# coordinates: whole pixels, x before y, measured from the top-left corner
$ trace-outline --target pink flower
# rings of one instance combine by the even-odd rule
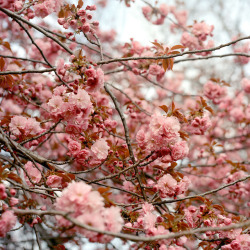
[[[157,220],[157,215],[154,214],[150,212],[148,212],[144,215],[143,220],[143,224],[144,224],[143,226],[146,230],[151,229],[155,227],[155,224]]]
[[[189,151],[188,145],[187,145],[186,141],[183,141],[175,143],[171,150],[171,155],[173,160],[176,161],[182,159],[186,156],[187,156],[187,155]]]
[[[109,146],[108,145],[106,141],[104,141],[106,140],[102,138],[100,139],[99,139],[92,145],[91,150],[96,157],[101,160],[106,158],[108,155]]]
[[[84,165],[85,161],[87,160],[90,155],[90,151],[87,149],[83,149],[81,150],[77,153],[75,155],[77,163]]]
[[[151,117],[151,121],[149,125],[151,135],[156,144],[161,144],[162,147],[162,143],[171,143],[176,141],[179,137],[180,124],[177,118],[175,117],[166,117],[158,115],[154,115]]]
[[[154,211],[154,206],[153,205],[148,203],[147,201],[146,203],[142,205],[143,212],[146,214],[146,213]]]
[[[94,76],[92,76],[91,75],[95,73],[91,70],[93,72],[88,72],[86,73],[90,75],[90,76],[89,78],[88,76],[87,82],[87,86],[86,90],[89,92],[93,92],[98,91],[102,86],[103,88],[104,80],[104,75],[103,71],[99,68],[98,67],[97,71],[96,71]]]
[[[234,47],[234,52],[237,53],[243,53],[248,54],[250,50],[250,42],[248,42],[239,47],[235,48]],[[242,64],[247,64],[250,60],[250,58],[248,57],[242,56],[238,56],[235,60],[237,63]]]
[[[64,66],[64,59],[62,58],[60,58],[57,63],[57,67],[56,72],[60,75],[64,76],[66,74],[66,70]]]
[[[204,86],[204,95],[208,98],[212,100],[213,100],[214,103],[217,104],[221,102],[221,98],[225,96],[226,94],[226,88],[221,86],[217,84],[212,82],[213,81],[208,81]]]
[[[49,187],[54,188],[62,187],[61,186],[62,182],[62,177],[55,175],[50,175],[47,179],[46,183]]]
[[[231,119],[237,122],[241,122],[245,117],[245,115],[243,111],[240,107],[236,107],[234,108],[231,110],[230,110],[229,114],[230,112]]]
[[[120,211],[120,209],[121,208],[112,206],[113,207],[106,208],[103,213],[105,225],[105,230],[108,231],[112,232],[116,232],[116,233],[121,231],[124,221],[121,216]]]
[[[68,145],[68,148],[71,154],[74,156],[80,152],[81,148],[81,144],[79,142],[72,140],[71,140]]]
[[[212,24],[211,26],[205,23],[206,22],[203,22],[199,23],[195,23],[193,26],[193,31],[192,31],[194,35],[198,37],[201,41],[205,41],[208,35],[212,36],[212,32],[214,28],[214,27]]]
[[[198,48],[199,46],[199,42],[197,38],[191,35],[187,32],[184,32],[182,35],[181,42],[184,46],[189,48],[190,50],[194,50]]]
[[[33,183],[38,183],[41,179],[42,176],[40,171],[35,167],[34,167],[32,162],[28,161],[25,165],[24,167],[27,172],[28,176],[27,176],[25,172],[25,179],[26,183],[30,186],[34,186],[33,185],[30,181],[29,179],[30,178]],[[39,164],[38,167],[39,167],[41,171],[42,169],[42,168]],[[29,178],[28,177],[29,175]]]
[[[12,207],[18,204],[19,202],[19,200],[17,198],[13,197],[11,197],[10,200],[10,206]]]
[[[46,0],[42,3],[34,5],[34,8],[36,16],[44,18],[45,17],[53,12],[57,12],[62,4],[63,2],[63,0]]]
[[[163,70],[161,66],[157,65],[151,64],[149,68],[149,74],[154,75],[161,75],[164,70]]]
[[[10,131],[16,136],[34,136],[39,134],[43,132],[43,129],[41,129],[39,121],[38,123],[35,118],[28,118],[21,116],[14,116],[11,120],[10,125],[9,123]]]
[[[74,94],[71,95],[69,101],[71,104],[75,105],[80,109],[88,109],[91,105],[92,107],[92,103],[91,103],[89,94],[83,89],[78,89],[78,91],[76,95]]]
[[[202,135],[203,134],[210,128],[212,124],[210,119],[207,113],[202,117],[196,117],[187,128],[187,131],[194,134],[198,135]]]
[[[146,131],[145,131],[142,129],[141,129],[137,132],[136,139],[136,140],[140,147],[143,148],[145,145],[146,147],[147,140],[148,140],[146,135]]]
[[[246,78],[244,78],[241,80],[241,84],[243,88],[246,93],[250,93],[250,80]]]
[[[143,14],[148,21],[150,20],[151,16],[152,9],[148,6],[144,6],[143,8],[142,6],[142,10]]]
[[[176,195],[179,195],[184,193],[188,188],[191,182],[190,181],[188,178],[189,177],[184,176],[182,180],[180,181],[176,187],[175,192],[176,190]]]
[[[87,69],[84,73],[90,78],[95,78],[96,77],[96,73],[95,69],[91,68]]]
[[[71,182],[68,186],[68,187],[63,190],[61,197],[57,198],[55,205],[56,209],[67,212],[73,212],[73,215],[78,215],[88,211],[92,211],[93,209],[97,210],[104,206],[103,199],[97,191],[92,191],[92,187],[83,182]]]
[[[175,189],[177,185],[177,181],[169,174],[167,174],[162,177],[161,177],[155,186],[158,191],[159,191],[160,195],[160,197],[164,198],[174,196],[175,194]]]
[[[0,237],[5,237],[7,232],[11,230],[15,225],[17,221],[17,217],[14,215],[13,211],[5,211],[2,215],[0,219]]]
[[[103,198],[98,191],[92,191],[92,187],[83,182],[71,182],[67,188],[63,190],[61,197],[57,198],[55,205],[55,208],[61,211],[68,212],[72,212],[70,215],[78,221],[86,225],[91,226],[100,230],[105,230],[113,232],[119,232],[123,225],[123,220],[120,214],[120,209],[117,207],[113,207],[105,208],[104,205]],[[108,242],[113,238],[109,236],[102,236],[97,233],[80,228],[76,227],[71,230],[76,231],[86,237],[91,241],[100,242]],[[58,215],[56,218],[60,226],[68,226],[71,224],[66,220]]]
[[[4,184],[1,183],[0,186],[0,199],[3,200],[7,198],[7,195],[5,191],[5,187]]]
[[[162,3],[159,7],[160,14],[165,17],[167,16],[169,12],[169,8],[168,5],[167,5],[163,3],[163,5]]]

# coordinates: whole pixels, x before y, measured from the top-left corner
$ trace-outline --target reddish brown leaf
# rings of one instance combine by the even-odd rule
[[[168,107],[165,105],[161,105],[163,106],[158,106],[167,113],[168,113]]]
[[[224,212],[224,208],[220,205],[216,204],[212,206],[214,207],[212,208],[214,208],[221,211],[222,215]]]
[[[172,55],[176,54],[180,54],[180,52],[178,51],[173,51],[168,54],[174,54]]]
[[[83,4],[83,2],[84,1],[80,0],[78,2],[77,8],[82,8]]]
[[[99,187],[98,190],[99,193],[102,194],[110,190],[110,188],[108,187]]]
[[[4,42],[3,45],[4,47],[11,51],[11,48],[9,43],[8,42]]]
[[[181,45],[176,45],[172,47],[171,50],[182,49],[187,48],[185,46]]]
[[[5,65],[5,61],[1,56],[0,58],[0,70],[3,71]]]
[[[173,101],[172,102],[172,111],[173,113],[175,109],[175,105]]]
[[[172,57],[170,60],[169,58],[170,66],[171,71],[173,68],[174,61]]]
[[[167,68],[168,70],[169,64],[169,60],[168,59],[163,59],[162,62],[163,69],[165,70],[166,73]]]
[[[157,42],[150,42],[153,44],[159,49],[162,50],[164,50],[164,47],[162,45]]]

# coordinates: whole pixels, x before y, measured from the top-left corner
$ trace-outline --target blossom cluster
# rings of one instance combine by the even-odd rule
[[[125,224],[125,228],[132,231],[138,229],[144,229],[147,236],[166,235],[170,234],[169,230],[165,229],[164,225],[164,221],[163,217],[159,216],[156,211],[153,205],[146,202],[142,206],[139,216],[136,221],[132,223],[130,222],[129,222]],[[160,246],[159,250],[160,249],[165,250],[170,249],[175,250],[173,249],[184,250],[183,246],[187,240],[188,239],[184,236],[180,238],[172,241],[170,240],[162,240],[159,242]]]
[[[94,34],[96,33],[95,29],[99,26],[99,22],[97,21],[93,21],[91,22],[93,16],[88,12],[91,11],[95,11],[96,9],[96,5],[87,5],[85,9],[83,9],[71,10],[71,15],[66,16],[58,19],[58,23],[63,26],[63,28],[67,29],[70,27],[79,32]],[[69,37],[73,35],[73,34],[74,33],[70,32],[66,35]]]
[[[92,103],[89,94],[83,89],[78,89],[77,93],[67,93],[65,87],[61,86],[54,89],[54,94],[45,106],[49,111],[52,117],[56,119],[63,119],[69,122],[73,123],[74,120],[77,125],[83,129],[88,126],[88,117],[93,110]]]
[[[60,211],[70,213],[70,217],[74,218],[81,223],[92,227],[98,229],[116,233],[120,231],[123,225],[123,220],[120,214],[120,209],[114,206],[106,208],[104,205],[104,200],[98,191],[93,191],[91,186],[83,182],[73,182],[68,185],[68,187],[62,191],[61,197],[57,198],[55,205],[55,208]],[[76,232],[80,233],[86,237],[91,241],[96,242],[100,242],[105,243],[110,241],[113,237],[102,235],[92,231],[88,231],[79,227],[75,227],[69,231],[69,233]],[[70,226],[72,224],[67,220],[61,216],[57,216],[57,219],[59,226],[66,227]]]
[[[178,182],[169,174],[166,174],[158,180],[157,184],[153,187],[158,191],[161,198],[172,197],[182,194],[187,190],[190,184],[190,181],[186,176]]]
[[[149,125],[146,127],[142,127],[138,132],[136,136],[137,142],[141,148],[150,151],[160,151],[162,155],[166,162],[175,161],[182,159],[188,154],[188,147],[186,141],[181,141],[179,130],[180,132],[181,126],[179,121],[175,116],[168,117],[157,114],[153,114],[151,118]]]
[[[33,118],[28,118],[20,115],[18,116],[13,116],[15,117],[11,118],[11,122],[9,123],[9,127],[11,132],[15,137],[19,138],[24,137],[22,138],[35,136],[40,134],[45,131],[40,127],[40,123],[35,120],[37,119]]]
[[[207,39],[208,36],[213,36],[212,33],[214,27],[213,25],[209,25],[204,22],[199,22],[201,23],[196,22],[192,27],[192,28],[191,32],[186,31],[182,33],[181,43],[185,46],[189,48],[191,50],[196,50],[209,49],[213,47],[214,47],[214,43],[212,40],[208,40],[207,43],[204,43]],[[206,52],[196,53],[204,56],[205,56],[211,53],[212,52]]]
[[[204,86],[204,94],[208,99],[212,100],[214,104],[219,104],[222,100],[223,97],[225,97],[227,92],[225,87],[218,84],[211,82],[213,81],[208,81]]]
[[[0,218],[0,237],[5,237],[7,232],[9,232],[15,225],[17,221],[17,217],[14,215],[13,211],[8,211],[8,210],[4,212],[3,212]]]
[[[101,139],[96,140],[91,147],[91,148],[86,147],[82,149],[82,145],[80,142],[73,140],[69,140],[68,146],[69,150],[69,154],[75,157],[77,163],[78,163],[83,166],[88,165],[97,164],[98,164],[108,156],[109,148],[110,148],[104,138],[99,138]],[[87,159],[88,160],[89,160],[87,165]]]

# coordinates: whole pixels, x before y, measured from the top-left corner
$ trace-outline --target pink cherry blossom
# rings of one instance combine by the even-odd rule
[[[68,145],[68,148],[70,152],[73,156],[75,156],[80,152],[81,148],[81,144],[79,142],[72,140],[71,140]]]
[[[47,179],[46,183],[49,187],[54,188],[60,188],[62,183],[62,177],[55,175],[50,175]]]
[[[171,155],[174,161],[176,161],[182,159],[186,156],[187,156],[187,155],[189,151],[188,145],[187,145],[186,141],[183,141],[175,143],[171,150]]]
[[[28,118],[21,116],[14,116],[11,120],[10,125],[9,123],[10,131],[16,136],[21,136],[19,135],[28,136],[34,136],[39,134],[43,132],[43,129],[41,129],[39,121],[38,123],[35,118]]]
[[[7,232],[9,232],[15,225],[17,221],[17,217],[14,215],[13,211],[7,211],[3,212],[0,218],[0,237],[5,237]]]
[[[0,186],[0,199],[3,200],[7,198],[7,195],[5,191],[5,187],[4,184],[1,183]]]
[[[245,92],[249,94],[250,92],[250,80],[246,78],[244,78],[241,80],[241,84]]]
[[[226,94],[226,88],[221,86],[217,84],[212,82],[213,81],[208,81],[204,86],[204,93],[206,97],[212,100],[216,104],[220,103],[223,96],[224,97]]]
[[[200,23],[196,23],[193,25],[193,29],[192,31],[194,35],[198,37],[201,41],[205,41],[208,35],[212,36],[212,32],[214,28],[214,27],[212,24],[211,26],[205,23],[206,22],[202,22]]]
[[[28,177],[25,173],[25,179],[26,183],[30,186],[34,186],[33,185],[30,181],[30,179],[29,181],[30,178],[33,183],[38,183],[41,179],[42,177],[41,172],[39,172],[43,169],[42,168],[39,164],[37,167],[41,170],[39,171],[36,167],[34,167],[32,162],[28,161],[25,165],[24,167],[28,175]]]
[[[105,139],[104,138],[100,138],[102,139],[99,139],[92,145],[91,150],[93,152],[94,156],[101,160],[106,158],[108,154],[109,147]]]

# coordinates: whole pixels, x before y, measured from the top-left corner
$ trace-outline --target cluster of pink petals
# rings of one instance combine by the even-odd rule
[[[180,26],[185,27],[187,22],[188,17],[188,13],[187,10],[176,10],[175,6],[170,6],[170,10],[171,12],[174,16],[177,22],[178,23],[172,23],[170,27],[171,31],[174,32],[176,28],[180,28]]]
[[[207,39],[207,36],[213,36],[212,33],[212,32],[214,28],[214,26],[213,25],[209,25],[204,22],[199,22],[201,23],[196,22],[193,26],[192,33],[197,37],[198,37],[199,40],[204,41]]]
[[[244,182],[240,182],[234,185],[229,187],[228,192],[231,195],[228,197],[236,202],[237,202],[238,199],[248,199],[246,198],[250,196],[250,182],[248,181]],[[232,174],[226,179],[226,183],[230,183],[238,180],[245,177],[247,175],[246,173],[242,171],[239,171]]]
[[[35,183],[39,183],[39,181],[40,181],[42,177],[41,173],[42,167],[41,165],[37,165],[37,167],[33,166],[33,163],[29,161],[25,164],[25,166],[24,167],[27,173],[27,175],[25,172],[25,179],[26,183],[30,186],[34,186],[33,185],[31,182],[32,181],[35,185]],[[40,171],[38,169],[39,167]],[[31,178],[31,181],[30,180]]]
[[[177,182],[170,174],[166,174],[158,180],[157,184],[155,186],[156,190],[159,191],[159,194],[161,198],[171,197],[179,195],[184,193],[188,188],[190,184],[190,180],[185,176],[181,181]]]
[[[198,116],[193,119],[189,125],[187,125],[186,129],[189,133],[197,135],[203,135],[212,125],[212,123],[209,117],[208,113],[206,113],[201,117]]]
[[[38,1],[38,3],[34,5],[34,8],[35,14],[37,17],[41,17],[43,18],[54,12],[58,12],[60,8],[63,3],[63,0],[45,0],[41,1]]]
[[[101,160],[105,159],[108,155],[108,152],[110,148],[107,143],[105,139],[104,138],[100,138],[102,139],[99,139],[92,145],[91,150],[96,158],[100,160]]]
[[[99,68],[96,70],[92,68],[88,68],[84,73],[87,79],[87,84],[86,91],[90,92],[94,92],[100,90],[101,87],[103,87],[104,81],[104,74],[102,70],[102,69]]]
[[[222,100],[222,98],[226,96],[227,92],[226,88],[223,86],[218,85],[220,84],[214,83],[212,81],[208,81],[204,86],[203,90],[204,94],[208,99],[212,100],[214,104],[219,104]]]
[[[246,43],[239,47],[234,47],[234,52],[237,53],[241,53],[248,54],[250,51],[250,42],[246,42]],[[235,59],[236,62],[240,64],[247,64],[250,60],[250,58],[245,56],[237,56]]]
[[[12,11],[17,11],[21,9],[22,9],[24,2],[24,0],[0,0],[0,7],[10,9]]]
[[[243,88],[246,93],[250,94],[250,80],[246,78],[244,78],[241,80],[241,84]]]
[[[62,48],[57,43],[50,39],[46,38],[42,39],[36,39],[35,42],[38,46],[43,52],[45,57],[50,61],[53,65],[59,53]],[[36,46],[32,44],[30,52],[29,51],[31,59],[41,60],[42,58],[42,57],[39,51]]]
[[[158,7],[156,12],[156,8],[153,8],[149,6],[146,6],[142,7],[142,12],[145,18],[149,21],[156,25],[160,25],[163,24],[166,17],[170,11],[171,9],[172,8],[164,3],[162,3],[161,5],[160,3],[159,9]],[[152,17],[155,15],[155,18]]]
[[[0,199],[3,200],[7,198],[7,193],[6,192],[5,185],[1,183],[0,186]]]
[[[61,188],[62,184],[62,177],[55,175],[51,175],[47,177],[46,183],[49,187],[54,188]]]
[[[0,237],[5,237],[7,232],[9,232],[15,225],[17,221],[17,218],[12,211],[6,211],[4,212],[3,212],[0,218]]]
[[[80,142],[74,140],[70,140],[68,144],[68,148],[70,152],[70,154],[74,156],[75,158],[77,155],[81,150],[81,143],[78,143]]]
[[[181,127],[178,119],[173,116],[169,117],[163,116],[156,114],[151,116],[150,124],[146,127],[143,127],[137,132],[136,139],[137,142],[140,147],[148,151],[157,151],[162,158],[162,162],[166,162],[175,161],[182,159],[188,155],[189,149],[186,141],[181,140],[179,132]]]
[[[156,76],[157,81],[160,81],[163,77],[165,75],[165,71],[164,70],[160,65],[153,64],[152,63],[149,67],[148,73],[149,75]]]
[[[125,224],[126,227],[131,230],[136,229],[143,229],[145,232],[146,236],[166,235],[169,234],[169,230],[165,229],[165,226],[159,225],[162,221],[163,223],[163,218],[157,215],[156,213],[153,205],[146,202],[142,206],[142,210],[140,213],[140,215],[135,222],[131,223],[131,222]],[[176,249],[185,250],[179,246],[183,246],[187,240],[185,236],[175,240],[162,240],[158,242],[162,246],[158,249]],[[146,247],[145,249],[150,249]]]
[[[238,235],[230,244],[225,245],[220,248],[223,250],[229,250],[233,249],[238,250],[246,250],[250,249],[250,235],[248,234],[242,234]]]
[[[88,117],[89,115],[92,111],[92,102],[91,102],[89,94],[83,89],[78,89],[77,93],[66,93],[65,89],[58,87],[54,90],[54,94],[52,97],[45,106],[49,111],[52,117],[56,118],[57,119],[63,119],[72,123],[75,121],[76,123],[75,124],[83,125],[85,128],[87,124],[88,126]],[[64,91],[58,91],[58,88],[62,89]]]
[[[29,136],[35,136],[40,134],[45,131],[40,127],[40,123],[35,120],[37,119],[33,118],[27,118],[23,116],[13,116],[15,117],[11,118],[11,122],[10,122],[9,126],[11,133],[17,137],[22,136],[24,137]]]
[[[231,108],[229,112],[230,116],[230,120],[234,121],[235,122],[242,122],[245,117],[245,114],[242,108],[243,107],[233,107],[232,110]]]
[[[95,32],[95,28],[99,26],[99,22],[97,21],[90,22],[91,18],[92,20],[92,15],[88,12],[90,11],[94,11],[96,10],[96,6],[94,5],[87,5],[85,9],[81,9],[77,11],[76,15],[72,14],[71,18],[60,18],[58,19],[58,23],[63,26],[63,28],[67,29],[70,27],[74,29],[76,29],[83,32],[84,33],[90,33],[94,34]],[[70,31],[69,36],[74,35]]]
[[[176,143],[172,146],[171,151],[171,156],[174,162],[175,161],[182,159],[188,155],[189,149],[186,141],[181,141]]]
[[[209,49],[214,47],[214,43],[212,40],[208,40],[207,43],[204,43],[204,41],[199,40],[199,38],[185,31],[182,35],[181,42],[185,47],[189,48],[189,50],[198,50]],[[200,55],[205,56],[211,54],[211,51],[209,51],[205,52],[197,53],[197,55]]]
[[[180,137],[179,132],[180,128],[180,124],[177,118],[172,116],[173,117],[167,117],[159,115],[153,115],[150,122],[149,126],[151,142],[154,144],[154,149],[159,148],[163,145],[168,145],[168,144],[176,142],[179,138]]]
[[[66,212],[70,212],[70,216],[83,224],[88,225],[100,230],[104,230],[112,232],[119,232],[122,228],[123,224],[123,220],[120,214],[120,210],[118,207],[114,207],[104,208],[104,200],[100,193],[92,190],[92,187],[83,182],[72,182],[63,191],[61,197],[57,198],[55,205],[55,208],[60,211]],[[78,227],[74,227],[72,231],[80,233],[86,237],[91,241],[100,242],[108,242],[113,238],[107,236],[101,235],[97,233],[83,229]],[[64,217],[57,216],[57,220],[60,226],[69,226],[70,222],[63,218]]]

